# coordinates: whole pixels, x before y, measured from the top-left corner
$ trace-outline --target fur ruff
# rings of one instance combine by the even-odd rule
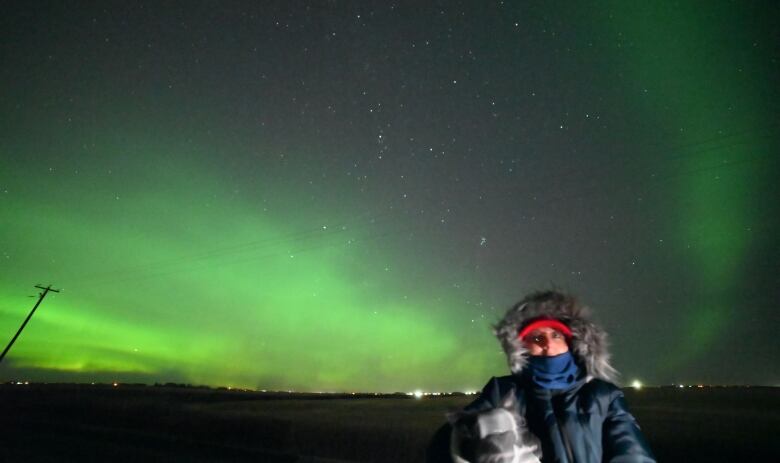
[[[572,338],[570,342],[570,350],[589,377],[598,378],[615,383],[618,373],[611,365],[606,332],[591,321],[589,309],[578,302],[574,297],[555,291],[534,292],[508,310],[503,319],[494,326],[494,333],[499,340],[507,357],[510,369],[513,374],[519,375],[527,366],[529,354],[518,336],[519,331],[528,321],[541,317],[549,317],[557,319],[568,325],[572,332]]]

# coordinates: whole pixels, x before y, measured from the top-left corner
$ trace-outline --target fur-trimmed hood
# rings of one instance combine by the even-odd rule
[[[520,329],[530,321],[540,318],[554,318],[566,324],[572,330],[572,337],[569,343],[571,351],[581,367],[585,368],[587,375],[612,382],[616,380],[617,372],[609,363],[610,356],[608,351],[607,334],[589,319],[589,309],[578,302],[573,296],[554,291],[541,291],[529,295],[510,309],[499,323],[494,326],[494,333],[499,340],[507,356],[510,369],[513,374],[519,375],[527,366],[529,354],[518,336]]]

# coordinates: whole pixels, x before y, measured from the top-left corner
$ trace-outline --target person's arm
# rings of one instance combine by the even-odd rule
[[[483,436],[476,447],[476,452],[484,461],[504,461],[511,454],[512,463],[540,463],[541,445],[538,438],[530,432],[519,412],[514,382],[505,377],[499,378],[493,377],[484,387],[479,397],[460,412],[449,416],[453,424],[451,440],[451,456],[454,463],[469,463],[460,454],[461,447],[458,443],[463,436],[459,436],[457,425],[459,419],[465,415],[477,418],[476,427]],[[507,410],[509,414],[498,415],[482,414],[493,409]],[[472,433],[466,440],[475,439]],[[474,431],[472,423],[470,431]]]
[[[606,419],[603,426],[603,443],[604,457],[603,461],[613,463],[655,463],[655,459],[646,440],[642,434],[636,421],[627,408],[623,392],[616,388],[611,394]]]

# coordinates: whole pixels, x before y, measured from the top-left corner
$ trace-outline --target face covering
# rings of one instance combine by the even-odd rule
[[[534,383],[543,388],[548,389],[566,389],[574,383],[578,375],[578,368],[570,352],[566,352],[555,356],[531,356],[529,359],[529,372]]]

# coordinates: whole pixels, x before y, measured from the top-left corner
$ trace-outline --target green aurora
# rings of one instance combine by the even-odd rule
[[[63,290],[47,297],[0,367],[0,381],[168,382],[296,391],[349,391],[474,390],[508,369],[489,325],[526,291],[554,285],[580,293],[612,336],[618,370],[647,383],[702,382],[775,384],[778,344],[770,339],[777,287],[777,204],[769,200],[777,190],[777,96],[776,28],[761,17],[762,8],[730,3],[647,5],[612,2],[561,9],[547,4],[462,6],[466,11],[358,11],[322,18],[283,8],[246,15],[225,8],[225,31],[212,23],[211,11],[180,13],[172,4],[157,7],[162,33],[143,11],[25,11],[5,19],[3,91],[0,100],[0,317],[0,340],[10,339],[34,303],[37,283]],[[740,349],[732,349],[723,338],[740,338]]]
[[[481,359],[482,378],[503,362],[488,336],[481,336],[477,349],[451,330],[446,309],[457,302],[427,295],[403,294],[404,274],[415,274],[410,262],[390,258],[399,252],[367,249],[382,234],[354,221],[321,222],[322,227],[301,231],[231,194],[231,188],[204,172],[191,168],[171,176],[171,168],[152,156],[142,169],[123,173],[130,186],[117,196],[115,185],[88,171],[81,173],[80,188],[67,183],[58,192],[56,171],[45,190],[13,183],[8,187],[30,195],[3,210],[3,217],[13,217],[15,226],[3,229],[2,241],[16,243],[8,252],[17,254],[16,287],[3,281],[0,320],[2,332],[12,333],[27,311],[28,282],[37,282],[43,265],[47,276],[63,293],[49,295],[9,356],[15,369],[63,370],[84,381],[96,378],[153,382],[156,378],[190,383],[269,389],[406,391],[425,386],[474,388],[473,361]],[[428,373],[444,363],[449,366],[433,383]],[[276,197],[287,198],[281,188],[274,187]],[[144,153],[131,153],[135,160]],[[482,334],[490,332],[482,323]]]
[[[763,211],[753,206],[763,186],[772,181],[771,171],[766,169],[766,163],[778,149],[773,138],[767,137],[773,129],[773,112],[765,103],[773,91],[769,82],[756,83],[752,63],[763,61],[755,39],[756,12],[733,3],[715,2],[703,10],[695,2],[671,5],[612,2],[605,23],[613,28],[612,33],[620,36],[622,63],[627,79],[642,89],[642,98],[636,102],[649,126],[664,136],[663,145],[683,147],[669,196],[679,209],[673,213],[679,218],[680,261],[685,263],[690,293],[698,294],[696,303],[683,308],[686,321],[677,326],[676,339],[658,359],[659,368],[671,372],[701,359],[724,337],[728,337],[735,318],[742,316],[733,310],[744,296],[734,296],[733,289],[741,279],[756,237],[751,231],[751,224],[761,223]],[[747,50],[739,44],[752,42],[753,47]],[[734,102],[724,108],[723,101]]]

